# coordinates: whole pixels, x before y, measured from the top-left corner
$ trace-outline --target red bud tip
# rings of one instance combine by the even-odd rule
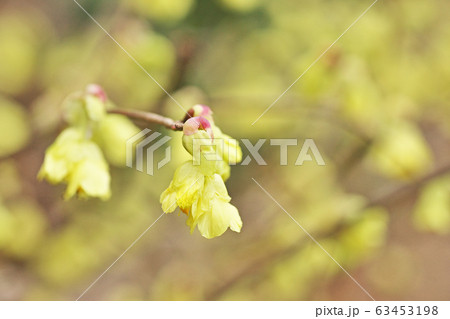
[[[190,118],[184,123],[183,128],[183,133],[188,136],[194,134],[200,130],[205,130],[210,136],[212,140],[214,138],[212,128],[210,123],[206,118],[198,116],[199,117],[194,117]]]
[[[199,104],[201,105],[197,105],[201,107],[201,110],[200,114],[195,114],[196,116],[211,117],[213,112],[212,112],[211,108],[205,105],[203,105]]]
[[[107,96],[105,92],[101,86],[96,84],[89,84],[86,88],[86,93],[98,97],[102,102],[106,102],[107,98]]]

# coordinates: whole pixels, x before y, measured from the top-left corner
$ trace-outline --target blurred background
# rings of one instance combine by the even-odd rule
[[[268,166],[234,166],[227,186],[234,205],[239,209],[244,225],[240,234],[229,231],[214,240],[203,239],[197,230],[191,235],[182,216],[176,213],[162,217],[149,232],[82,297],[87,300],[369,300],[366,294],[252,181],[253,177],[359,281],[377,300],[448,300],[450,296],[450,150],[450,63],[450,2],[442,0],[381,0],[258,121],[251,124],[372,2],[356,0],[266,0],[78,0],[82,6],[186,108],[202,102],[213,108],[216,123],[228,134],[255,142],[260,138],[298,138],[300,145],[289,147],[288,166],[279,166],[279,148],[265,144],[260,151]],[[118,107],[146,110],[181,119],[185,114],[72,0],[0,1],[0,300],[74,300],[162,213],[158,196],[168,185],[178,164],[184,159],[179,135],[157,126],[146,126],[174,136],[175,160],[152,176],[119,166],[111,168],[113,197],[108,201],[62,200],[63,188],[35,180],[46,149],[65,126],[61,118],[61,104],[65,97],[91,83],[99,83]],[[325,167],[309,161],[301,166],[293,165],[305,138],[313,138],[326,163]]]

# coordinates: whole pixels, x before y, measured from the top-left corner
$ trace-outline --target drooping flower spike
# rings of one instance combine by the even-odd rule
[[[127,140],[140,131],[126,116],[115,114],[108,114],[106,110],[107,97],[103,88],[95,84],[89,84],[83,92],[77,92],[66,99],[62,106],[63,116],[69,127],[62,131],[56,140],[46,151],[44,161],[38,175],[38,179],[44,179],[54,184],[65,183],[67,187],[64,198],[68,199],[76,195],[83,198],[96,197],[105,200],[111,196],[109,166],[107,160],[111,163],[118,166],[125,166],[126,158],[125,145]],[[116,147],[121,144],[124,147]]]
[[[212,238],[222,235],[228,228],[239,233],[243,224],[237,209],[232,205],[224,182],[230,175],[230,166],[229,145],[233,145],[231,137],[224,134],[213,123],[212,112],[208,106],[197,105],[189,110],[190,117],[186,119],[183,128],[183,146],[192,156],[192,161],[185,162],[176,170],[174,177],[168,188],[162,194],[160,199],[164,213],[172,213],[177,205],[187,216],[186,224],[191,228],[191,232],[197,227],[204,238]],[[232,147],[240,152],[239,146],[236,141]],[[241,154],[233,158],[234,162],[240,161]]]

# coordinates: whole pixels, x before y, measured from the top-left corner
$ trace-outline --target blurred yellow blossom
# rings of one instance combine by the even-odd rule
[[[434,232],[440,234],[446,234],[450,232],[450,175],[447,175],[432,181],[425,186],[421,193],[414,211],[414,222],[416,227],[421,230]]]
[[[65,195],[65,200],[76,194],[86,198],[88,196],[106,199],[110,198],[110,178],[108,166],[99,147],[93,142],[87,139],[82,130],[74,128],[66,128],[60,135],[53,144],[47,149],[44,161],[38,175],[38,179],[45,179],[52,183],[66,183],[68,186]]]

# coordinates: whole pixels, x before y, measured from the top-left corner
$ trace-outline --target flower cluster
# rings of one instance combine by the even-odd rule
[[[242,226],[242,221],[236,208],[230,202],[231,198],[228,194],[224,181],[230,176],[230,164],[235,164],[241,161],[242,155],[238,142],[222,132],[214,123],[212,116],[212,112],[209,107],[202,105],[197,105],[190,109],[187,116],[184,120],[183,133],[182,139],[184,148],[192,155],[192,161],[184,162],[175,172],[174,177],[169,186],[162,194],[160,200],[164,213],[172,213],[178,206],[187,216],[187,224],[191,229],[191,233],[197,227],[202,235],[207,238],[211,238],[222,235],[228,228],[239,233]]]
[[[54,184],[61,183],[68,184],[63,198],[68,199],[76,195],[81,198],[94,197],[105,200],[111,197],[109,163],[125,166],[127,156],[125,147],[127,140],[139,133],[139,129],[125,116],[108,112],[109,102],[103,89],[97,85],[89,85],[85,90],[69,97],[63,104],[63,114],[68,127],[62,131],[55,141],[46,151],[44,161],[38,175],[38,179],[44,179]],[[172,213],[178,206],[187,216],[187,224],[192,232],[197,227],[202,235],[207,238],[219,237],[229,228],[236,232],[241,232],[242,222],[238,210],[232,205],[225,184],[230,175],[230,166],[241,161],[242,152],[237,141],[225,134],[215,125],[211,109],[204,105],[196,105],[188,111],[186,118],[181,121],[183,129],[182,144],[186,151],[192,155],[192,160],[183,163],[174,173],[174,177],[169,186],[161,195],[160,200],[164,213]],[[172,129],[170,119],[164,118],[163,124]]]
[[[63,105],[63,113],[69,127],[62,131],[56,140],[46,151],[44,162],[38,174],[39,179],[45,179],[53,184],[66,183],[67,187],[64,198],[68,199],[76,195],[80,197],[96,197],[106,200],[111,196],[109,166],[105,158],[110,162],[117,165],[121,165],[125,163],[126,154],[116,146],[121,144],[125,145],[127,139],[137,133],[139,129],[123,115],[107,114],[107,96],[99,85],[89,85],[84,92],[75,94],[67,99]]]

